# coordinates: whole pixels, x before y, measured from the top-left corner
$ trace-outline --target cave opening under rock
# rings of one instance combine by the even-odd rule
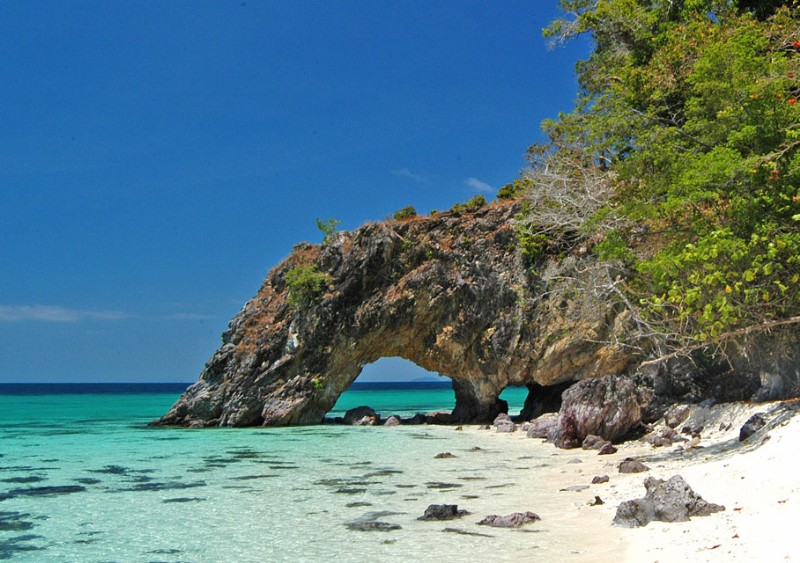
[[[411,361],[396,357],[384,357],[364,367],[360,374],[338,398],[335,405],[328,413],[328,419],[342,419],[348,410],[369,406],[384,420],[392,415],[409,420],[421,413],[452,412],[456,410],[458,393],[454,380],[447,376],[424,369]],[[497,403],[502,412],[506,412],[516,420],[528,420],[547,412],[555,412],[559,409],[561,393],[569,384],[546,386],[534,384],[525,386],[507,386],[498,395]],[[441,413],[437,420],[444,422],[448,418]],[[466,422],[455,416],[451,422]]]

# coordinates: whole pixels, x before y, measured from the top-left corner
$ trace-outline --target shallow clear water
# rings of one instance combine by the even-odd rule
[[[164,413],[178,396],[174,392],[137,394],[0,395],[0,559],[19,561],[358,561],[368,558],[381,561],[517,560],[552,549],[552,539],[537,530],[498,530],[476,525],[483,511],[501,513],[531,509],[530,495],[536,495],[536,456],[528,441],[512,440],[499,449],[494,432],[458,431],[451,427],[348,427],[325,425],[299,428],[195,430],[145,427],[146,423]],[[476,514],[449,522],[424,522],[416,520],[430,503],[456,503]],[[398,528],[385,531],[352,530],[349,523],[378,521]],[[410,397],[379,398],[373,390],[369,401],[376,409]],[[445,407],[418,396],[414,408]],[[435,459],[436,453],[453,452],[455,458]],[[360,404],[364,394],[351,399]]]

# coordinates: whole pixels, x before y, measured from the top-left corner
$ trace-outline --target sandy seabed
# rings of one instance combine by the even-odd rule
[[[718,405],[702,434],[697,448],[684,449],[687,445],[656,448],[639,440],[620,444],[618,453],[600,456],[593,450],[559,450],[548,444],[540,444],[544,448],[552,448],[552,468],[539,474],[550,494],[538,498],[533,510],[543,509],[541,525],[557,527],[573,536],[575,549],[563,554],[566,561],[628,561],[632,562],[719,561],[771,562],[800,560],[800,416],[789,416],[775,427],[759,433],[741,447],[738,443],[739,429],[752,414],[769,412],[780,407],[778,403],[756,405],[746,404]],[[709,502],[726,506],[724,511],[678,523],[653,522],[644,527],[629,529],[611,525],[619,503],[645,496],[644,479],[649,476],[666,479],[680,474],[693,490]],[[635,474],[620,474],[618,464],[628,457],[642,460],[651,471]],[[595,475],[609,475],[609,482],[574,491],[564,489],[589,484]],[[498,440],[531,440],[522,432],[497,435]],[[591,505],[597,495],[603,500],[603,505]]]

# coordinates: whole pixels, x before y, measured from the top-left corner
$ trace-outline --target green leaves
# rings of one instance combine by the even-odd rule
[[[289,289],[289,303],[294,307],[298,308],[308,304],[311,300],[320,294],[330,281],[330,277],[327,273],[319,272],[316,264],[300,264],[288,270],[285,276],[285,280]]]
[[[645,315],[675,327],[687,337],[703,341],[747,325],[799,314],[800,192],[800,12],[773,4],[764,12],[753,3],[712,0],[596,0],[563,0],[560,5],[575,17],[554,22],[544,33],[554,39],[590,32],[596,45],[589,59],[578,65],[581,97],[574,111],[542,125],[551,138],[549,149],[571,155],[580,154],[586,168],[610,169],[614,194],[607,206],[595,212],[598,219],[613,213],[621,227],[596,233],[602,257],[624,258],[635,265],[637,274],[632,284]],[[585,224],[609,224],[598,220]]]
[[[336,234],[336,230],[341,221],[336,219],[331,218],[324,220],[317,218],[316,221],[316,226],[324,235],[322,243],[324,245],[331,241],[333,236]]]

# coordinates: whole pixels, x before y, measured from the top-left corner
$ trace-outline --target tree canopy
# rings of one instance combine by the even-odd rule
[[[800,25],[798,1],[734,0],[561,0],[565,17],[553,22],[543,33],[554,42],[589,33],[595,45],[590,57],[577,65],[580,90],[575,109],[543,124],[550,142],[530,149],[531,167],[525,176],[550,188],[533,196],[564,210],[557,197],[592,197],[597,201],[589,215],[581,202],[580,228],[600,242],[594,249],[601,257],[625,261],[632,272],[625,291],[641,316],[681,342],[709,343],[752,327],[779,324],[800,315]],[[553,176],[561,178],[561,196],[553,195]]]

